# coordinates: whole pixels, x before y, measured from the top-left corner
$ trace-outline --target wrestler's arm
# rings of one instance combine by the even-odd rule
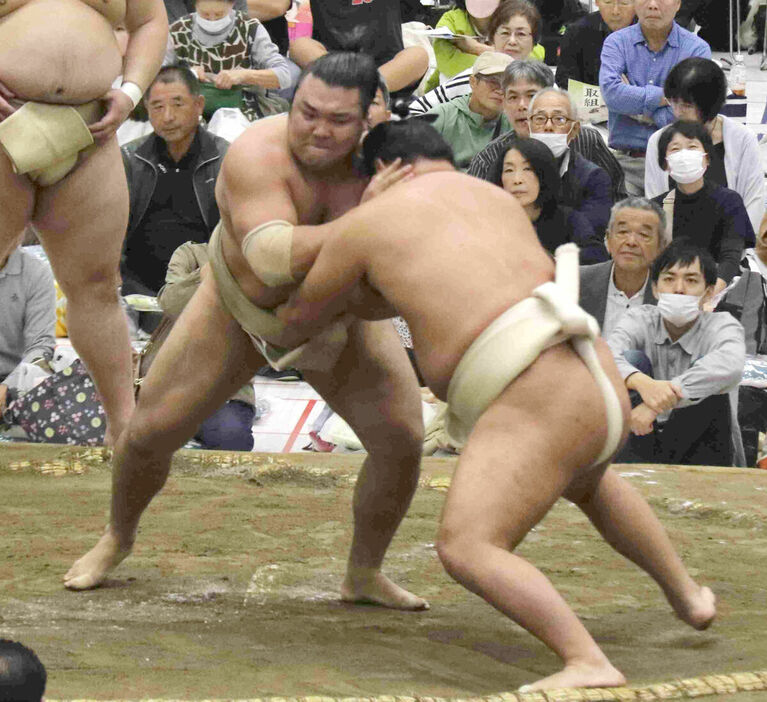
[[[144,92],[157,74],[162,64],[167,44],[168,26],[166,10],[162,0],[128,0],[126,6],[125,24],[130,36],[124,63],[123,82],[136,84]],[[89,126],[95,140],[104,141],[112,136],[130,114],[134,107],[129,96],[120,89],[111,89],[102,98],[107,107],[107,112],[99,121]]]
[[[334,233],[326,239],[314,264],[303,282],[284,304],[276,309],[277,316],[288,325],[291,336],[298,344],[319,332],[338,317],[352,309],[360,300],[359,288],[365,282],[366,260],[357,237]]]
[[[258,137],[252,138],[247,134],[231,145],[222,164],[216,186],[216,197],[235,240],[241,243],[246,235],[255,228],[270,221],[281,220],[297,225],[299,218],[289,186],[282,174],[284,170],[284,151],[259,141]],[[327,225],[307,225],[294,227],[291,251],[291,273],[296,280],[303,278],[312,266],[329,231]]]

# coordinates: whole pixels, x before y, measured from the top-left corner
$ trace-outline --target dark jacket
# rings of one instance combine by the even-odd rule
[[[604,321],[610,279],[613,263],[612,259],[595,265],[580,266],[580,293],[579,304],[585,311],[594,316],[601,327]],[[653,295],[651,285],[648,280],[644,295],[643,304],[655,305],[657,301]]]
[[[568,27],[560,42],[560,55],[555,80],[556,84],[564,90],[568,90],[568,78],[593,85],[599,85],[599,71],[601,64],[601,51],[604,40],[610,31],[602,19],[599,10],[579,19]]]
[[[562,177],[561,203],[575,209],[587,218],[598,236],[603,236],[609,220],[610,212],[613,202],[611,194],[611,183],[610,178],[604,170],[572,149],[567,170]]]
[[[603,261],[607,256],[601,237],[595,233],[592,226],[584,215],[572,207],[557,205],[553,211],[542,213],[536,221],[532,223],[541,245],[553,255],[557,247],[565,243],[572,242],[576,243],[580,250],[580,262],[585,265],[592,264]]]
[[[127,179],[130,199],[130,212],[126,239],[136,229],[144,215],[149,204],[157,182],[157,166],[159,157],[156,148],[156,135],[152,133],[124,145],[121,150]],[[215,185],[221,163],[229,145],[226,140],[211,133],[199,126],[200,157],[194,168],[193,185],[202,216],[211,233],[220,218],[215,196]]]

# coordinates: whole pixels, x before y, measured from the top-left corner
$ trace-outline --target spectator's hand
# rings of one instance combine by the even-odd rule
[[[645,404],[640,404],[631,411],[630,424],[632,433],[638,436],[643,436],[652,433],[653,429],[653,422],[658,415]]]
[[[492,51],[493,47],[476,40],[470,37],[464,37],[457,37],[452,40],[455,46],[462,52],[475,55],[479,55],[487,51]]]
[[[402,165],[402,158],[397,158],[390,164],[382,168],[383,162],[379,159],[376,160],[376,165],[380,170],[371,179],[364,191],[361,197],[360,204],[364,203],[382,193],[393,185],[399,182],[408,180],[413,177],[413,168],[411,164]]]
[[[10,100],[15,98],[17,96],[1,82],[0,83],[0,121],[14,113],[16,109],[9,102]]]
[[[635,381],[635,387],[642,398],[644,404],[657,414],[667,411],[674,408],[682,397],[682,392],[680,388],[670,381],[659,380],[655,380],[646,376],[638,376]]]
[[[2,423],[2,415],[6,408],[8,387],[4,384],[0,384],[0,423]]]
[[[204,82],[211,82],[203,67],[199,65],[190,67],[191,71],[195,74],[199,81]]]
[[[133,109],[133,105],[131,99],[122,91],[118,89],[110,89],[100,100],[106,103],[106,113],[99,121],[88,126],[95,141],[99,143],[103,143],[113,136],[122,123],[127,119]]]
[[[221,89],[229,89],[242,82],[242,71],[238,69],[234,69],[230,70],[224,70],[215,75],[214,83],[215,87]]]
[[[711,294],[703,304],[702,309],[707,312],[713,312],[719,301],[718,295],[727,288],[727,284],[722,278],[718,278]]]
[[[623,83],[627,85],[631,85],[630,81],[627,75],[625,74],[621,74],[621,79]]]

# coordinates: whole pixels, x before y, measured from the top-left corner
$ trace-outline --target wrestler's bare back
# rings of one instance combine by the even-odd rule
[[[306,257],[313,259],[322,242],[322,230],[313,227],[337,218],[358,204],[367,180],[342,163],[331,172],[315,173],[301,166],[292,155],[288,139],[288,116],[279,116],[254,124],[231,146],[223,163],[216,189],[216,196],[225,232],[222,238],[224,256],[233,275],[252,302],[262,308],[272,308],[285,301],[295,285],[267,288],[254,273],[241,251],[241,243],[246,234],[255,227],[270,220],[283,219],[297,225],[311,225],[308,241],[315,241]],[[308,230],[295,230],[294,247],[307,242],[301,234]]]
[[[450,170],[420,175],[408,183],[395,186],[331,224],[339,268],[343,269],[352,257],[360,261],[366,272],[366,282],[375,289],[409,322],[421,371],[436,395],[444,399],[451,374],[471,342],[497,316],[530,293],[534,287],[553,279],[554,263],[540,245],[529,220],[514,198],[498,187]],[[355,312],[364,315],[365,311],[355,304]]]
[[[125,19],[127,0],[7,0],[0,8],[0,81],[20,99],[63,104],[80,104],[103,96],[121,71],[121,55],[112,29]]]

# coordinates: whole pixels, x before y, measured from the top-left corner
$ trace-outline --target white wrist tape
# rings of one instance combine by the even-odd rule
[[[123,82],[119,89],[128,96],[132,103],[134,110],[143,96],[143,92],[139,86],[132,82]]]

